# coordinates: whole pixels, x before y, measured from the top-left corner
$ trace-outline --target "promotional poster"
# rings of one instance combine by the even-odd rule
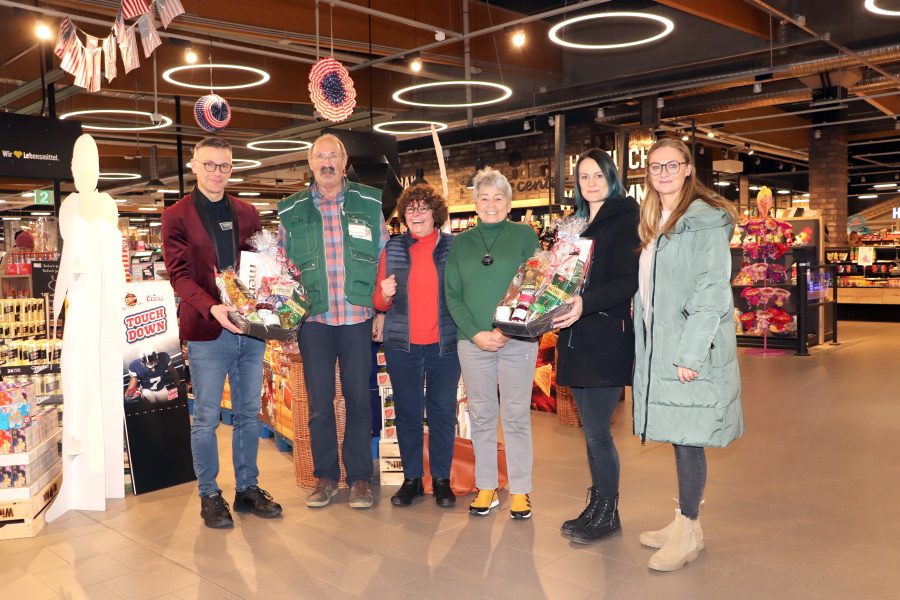
[[[124,386],[123,393],[128,451],[135,495],[194,480],[190,442],[190,421],[184,376],[184,364],[178,332],[174,293],[168,281],[127,283],[122,312],[126,336],[123,355]]]

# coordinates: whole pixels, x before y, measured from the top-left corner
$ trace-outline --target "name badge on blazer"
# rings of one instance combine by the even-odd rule
[[[225,231],[231,231],[233,227],[233,223],[231,221],[227,222],[220,222],[219,224],[222,230]]]

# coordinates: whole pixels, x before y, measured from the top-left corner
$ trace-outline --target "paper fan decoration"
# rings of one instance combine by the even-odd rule
[[[213,133],[223,130],[229,124],[231,117],[231,110],[227,101],[218,95],[214,94],[210,94],[199,98],[194,107],[194,113],[197,124],[206,131]]]
[[[333,122],[339,122],[344,120],[352,114],[355,103],[356,94],[352,80],[346,68],[333,57],[327,57],[318,61],[311,69],[310,76],[309,90],[314,107],[327,119]]]

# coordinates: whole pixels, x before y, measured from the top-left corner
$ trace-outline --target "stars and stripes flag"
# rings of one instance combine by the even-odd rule
[[[103,51],[105,62],[105,70],[107,82],[111,82],[117,75],[117,64],[116,37],[111,35],[103,40]]]
[[[123,0],[121,8],[123,15],[125,19],[130,19],[143,14],[150,12],[150,7],[145,0]]]
[[[140,63],[136,45],[136,38],[133,26],[125,30],[124,38],[119,40],[119,49],[122,54],[123,62],[126,74],[132,70],[139,67]]]
[[[73,39],[68,45],[61,59],[61,68],[70,74],[77,75],[81,67],[84,60],[84,48],[79,38],[73,35]]]
[[[76,37],[76,29],[67,15],[60,22],[58,30],[58,40],[54,52],[58,57],[62,58],[73,41]]]
[[[116,17],[114,24],[114,28],[116,37],[120,43],[124,41],[126,36],[126,29],[123,14],[121,10],[119,10]]]
[[[137,22],[137,26],[140,32],[145,58],[149,58],[157,46],[161,45],[161,39],[152,20],[148,15],[145,14],[140,16]]]
[[[98,38],[86,34],[85,52],[84,56],[86,62],[85,69],[88,75],[88,86],[87,88],[89,92],[96,92],[100,90],[102,81],[101,61],[102,47]]]
[[[79,40],[78,46],[81,57],[81,61],[78,66],[77,71],[72,74],[75,76],[74,85],[90,90],[91,85],[93,56],[92,51],[85,48]]]
[[[164,28],[167,28],[173,19],[186,12],[179,0],[156,0],[156,6],[161,21]]]

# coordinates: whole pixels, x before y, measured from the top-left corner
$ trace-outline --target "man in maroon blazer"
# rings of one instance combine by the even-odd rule
[[[266,518],[278,516],[283,510],[268,493],[258,487],[258,417],[261,396],[265,342],[245,335],[228,319],[228,313],[238,309],[222,302],[215,283],[216,270],[238,265],[240,251],[251,249],[247,242],[250,236],[262,228],[258,213],[254,206],[224,193],[232,165],[232,152],[228,142],[220,138],[205,138],[194,147],[191,165],[198,182],[190,194],[162,213],[162,236],[165,264],[174,290],[180,296],[179,315],[179,338],[186,340],[195,400],[191,437],[194,468],[198,481],[201,500],[201,516],[208,528],[232,527],[233,519],[216,481],[219,465],[216,431],[220,417],[220,407],[226,374],[229,379],[234,420],[232,454],[236,483],[234,509]]]

